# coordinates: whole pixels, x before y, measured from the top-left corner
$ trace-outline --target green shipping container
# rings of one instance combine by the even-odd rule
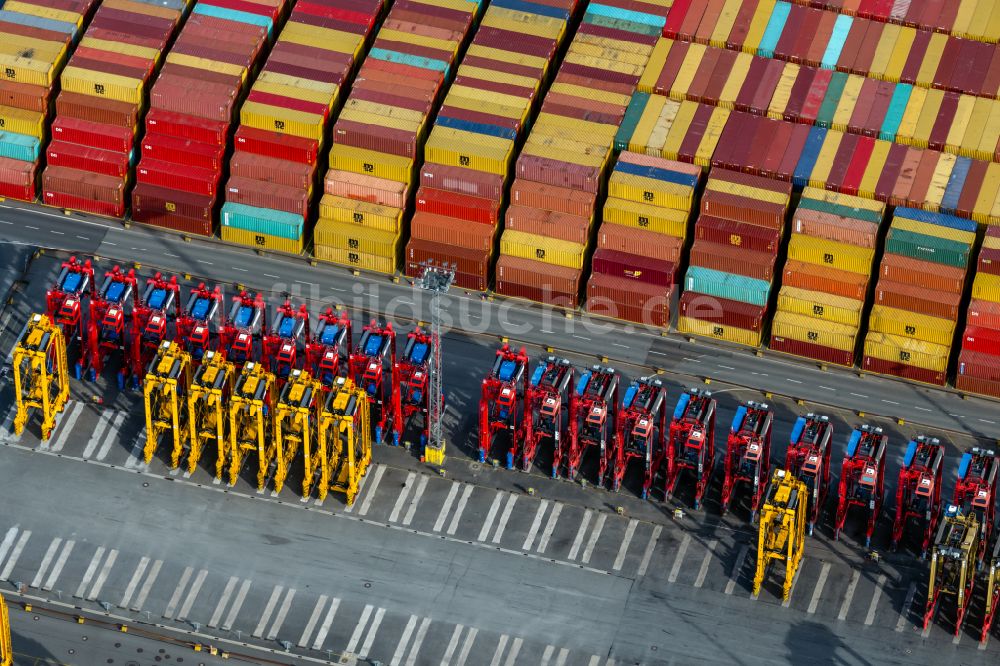
[[[822,127],[829,128],[831,124],[845,86],[848,79],[848,74],[841,72],[835,72],[832,76],[823,101],[817,116],[816,124]]]
[[[970,249],[968,245],[958,242],[917,233],[898,229],[891,229],[886,241],[886,252],[897,254],[916,259],[930,261],[958,268],[965,268],[968,263]]]
[[[300,215],[271,209],[255,207],[236,203],[228,202],[221,208],[221,218],[223,226],[246,231],[267,234],[281,238],[296,240],[302,237],[304,221]]]
[[[616,151],[626,151],[650,97],[649,93],[635,92],[632,96],[614,140],[614,146]]]
[[[607,28],[658,37],[662,35],[662,27],[635,22],[623,19],[617,19],[588,12],[584,16],[583,21],[590,24]]]
[[[766,306],[769,296],[771,284],[766,281],[714,270],[696,266],[691,266],[688,270],[684,284],[684,290],[737,301],[759,306]]]
[[[882,217],[877,211],[847,206],[830,202],[806,198],[801,198],[798,208],[808,209],[848,218],[857,219],[873,222],[877,224],[882,222]]]

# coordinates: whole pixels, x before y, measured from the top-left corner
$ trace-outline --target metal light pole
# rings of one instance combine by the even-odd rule
[[[424,263],[422,275],[417,283],[421,289],[431,293],[430,310],[430,329],[432,341],[432,357],[429,381],[428,420],[429,439],[426,445],[424,456],[427,463],[443,466],[445,454],[445,442],[443,432],[443,403],[440,301],[441,295],[448,291],[455,278],[455,266],[437,267]]]

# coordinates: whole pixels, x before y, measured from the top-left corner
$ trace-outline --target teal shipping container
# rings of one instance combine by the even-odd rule
[[[40,151],[40,143],[38,139],[34,137],[10,132],[0,131],[0,156],[11,159],[27,162],[35,162],[39,159]]]
[[[300,215],[271,209],[255,207],[236,203],[228,202],[223,205],[221,212],[222,225],[246,231],[268,234],[277,237],[294,240],[301,238],[304,226],[304,220]]]
[[[692,291],[703,294],[747,303],[759,306],[766,306],[769,296],[771,284],[766,281],[714,270],[696,266],[690,266],[686,275],[684,285],[685,291]]]

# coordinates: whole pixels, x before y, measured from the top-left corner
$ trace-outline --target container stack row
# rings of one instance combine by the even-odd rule
[[[478,2],[463,0],[406,0],[394,3],[359,72],[356,85],[334,125],[329,163],[314,236],[314,251],[316,258],[356,268],[388,274],[395,273],[406,232],[404,219],[431,118],[436,111],[442,89],[450,79],[457,55],[469,34],[480,7]]]
[[[301,253],[308,241],[308,225],[320,154],[327,146],[328,126],[370,35],[382,10],[382,0],[300,0],[295,6],[240,110],[240,125],[234,136],[234,152],[228,166],[230,175],[225,187],[226,202],[220,211],[222,239],[257,248]]]
[[[595,251],[591,263],[592,272],[587,285],[587,309],[591,312],[655,327],[669,328],[678,290],[677,281],[687,229],[702,170],[697,166],[626,151],[621,153],[608,182],[608,197],[605,203]]]
[[[877,0],[797,0],[798,4],[804,4],[880,21],[910,25],[970,39],[992,42],[1000,41],[1000,7],[992,0],[955,0],[951,2],[914,2],[910,0],[891,1]]]
[[[453,267],[457,287],[482,291],[488,288],[503,206],[516,148],[537,109],[541,91],[550,78],[552,64],[566,36],[568,23],[576,8],[577,0],[550,0],[544,3],[503,0],[491,3],[471,43],[440,110],[426,144],[409,241],[405,250],[404,271],[409,277],[418,277],[427,265]],[[546,215],[525,216],[520,212],[523,207],[511,206],[507,211],[507,228],[554,228],[574,233],[573,219],[568,214],[552,212]],[[561,96],[566,84],[557,84],[549,94]]]
[[[585,262],[591,250],[598,197],[602,188],[616,133],[637,84],[665,22],[670,3],[666,1],[643,3],[612,0],[589,4],[580,27],[569,48],[554,82],[555,95],[548,95],[519,156],[509,202],[516,218],[514,224],[505,229],[500,240],[500,257],[497,263],[495,291],[500,294],[569,307],[577,307],[585,275]],[[558,223],[533,222],[557,213],[565,216]]]
[[[880,202],[806,187],[794,214],[775,316],[772,322],[770,348],[827,363],[853,367],[862,326],[866,300],[885,206]]]
[[[60,77],[61,90],[56,101],[56,116],[51,128],[52,140],[46,153],[47,165],[42,178],[43,202],[49,205],[115,217],[124,217],[127,205],[126,193],[135,161],[135,141],[146,102],[148,87],[161,63],[163,55],[184,15],[187,5],[185,0],[168,0],[154,4],[124,0],[114,0],[101,4]]]
[[[166,58],[165,63],[150,93],[150,111],[147,115],[140,162],[136,168],[136,185],[132,194],[132,218],[137,221],[191,234],[210,235],[214,233],[214,216],[223,178],[231,124],[259,65],[270,39],[279,29],[285,14],[285,0],[250,2],[243,0],[199,0]]]
[[[966,328],[961,341],[961,352],[958,358],[955,385],[958,389],[1000,398],[1000,226],[991,226],[987,230],[980,252],[972,288],[972,297],[967,310]]]
[[[616,137],[616,146],[627,146],[636,151],[695,164],[707,169],[731,113],[729,109],[708,106],[686,101],[679,102],[662,96],[639,93],[633,96],[629,109]]]
[[[976,235],[975,222],[953,216],[900,207],[896,209],[887,237],[864,348],[862,368],[869,371],[902,377],[930,384],[942,385],[946,383],[948,366],[966,278],[966,272]]]
[[[769,307],[792,189],[791,184],[740,172],[712,169],[700,205],[700,214],[695,227],[695,241],[690,250],[689,265],[683,284],[684,291],[679,304],[678,331],[714,338],[753,347],[760,346],[768,316]]]
[[[59,75],[81,32],[93,4],[92,0],[64,0],[40,3],[30,0],[6,2],[0,13],[0,107],[0,196],[30,201],[37,197],[36,185],[42,147],[47,137],[52,94]]]
[[[992,98],[869,78],[859,75],[770,59],[710,46],[664,38],[657,45],[649,66],[639,85],[641,91],[660,94],[678,100],[689,100],[799,123],[810,124],[919,147],[928,147],[963,156],[988,161],[1000,161],[1000,101]]]
[[[994,43],[964,39],[939,32],[866,19],[782,1],[744,0],[727,12],[709,10],[718,3],[691,0],[674,3],[664,29],[664,36],[832,70],[857,74],[868,77],[995,98],[1000,94],[1000,48]]]

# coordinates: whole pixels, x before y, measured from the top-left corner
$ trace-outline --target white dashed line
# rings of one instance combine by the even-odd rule
[[[802,384],[802,382],[801,381],[789,378],[786,378],[786,381],[797,384]]]
[[[861,398],[867,399],[869,397],[866,395],[860,394],[852,392],[851,391],[850,395]]]
[[[299,280],[295,280],[295,282],[301,284],[309,286],[318,286],[313,283]]]
[[[572,337],[583,340],[585,340],[589,341],[591,339],[584,336],[573,334]]]
[[[833,391],[837,390],[835,389],[834,388],[821,385],[818,387],[823,390]]]
[[[232,269],[233,270],[241,272],[250,272],[246,269],[235,267],[231,267]]]
[[[996,424],[995,423],[994,421],[985,419],[978,419],[980,422],[992,425]]]
[[[274,279],[279,279],[279,276],[265,273],[262,273],[263,276],[268,277]]]
[[[917,410],[928,412],[931,412],[932,410],[925,408],[917,406],[914,406],[914,409]]]
[[[721,364],[719,364],[718,367],[729,370],[735,370],[735,368],[733,367]]]
[[[163,252],[164,256],[166,256],[174,258],[180,258],[180,255],[175,254],[166,252]]]
[[[197,263],[208,265],[213,265],[213,263],[208,261],[202,260],[198,259],[200,260],[196,260]]]
[[[25,225],[25,228],[35,230],[39,230],[39,228],[35,226],[27,225]]]
[[[686,357],[683,357],[683,360],[693,363],[701,363],[701,359],[694,359]],[[652,352],[655,353],[659,353],[657,352]],[[667,354],[663,354],[661,355],[665,355]]]
[[[86,240],[90,240],[89,237],[79,235],[74,236],[78,239],[88,241]]]
[[[649,354],[661,355],[659,356],[664,356],[668,355],[666,353],[653,350],[650,350]],[[692,360],[690,359],[684,359],[687,360]]]
[[[882,402],[889,404],[896,405],[898,406],[900,403],[894,401],[883,399],[882,398]]]
[[[60,231],[52,230],[50,230],[50,233],[57,235],[65,235],[65,233]]]
[[[628,349],[630,347],[627,345],[622,344],[618,343],[611,343],[615,346]]]

